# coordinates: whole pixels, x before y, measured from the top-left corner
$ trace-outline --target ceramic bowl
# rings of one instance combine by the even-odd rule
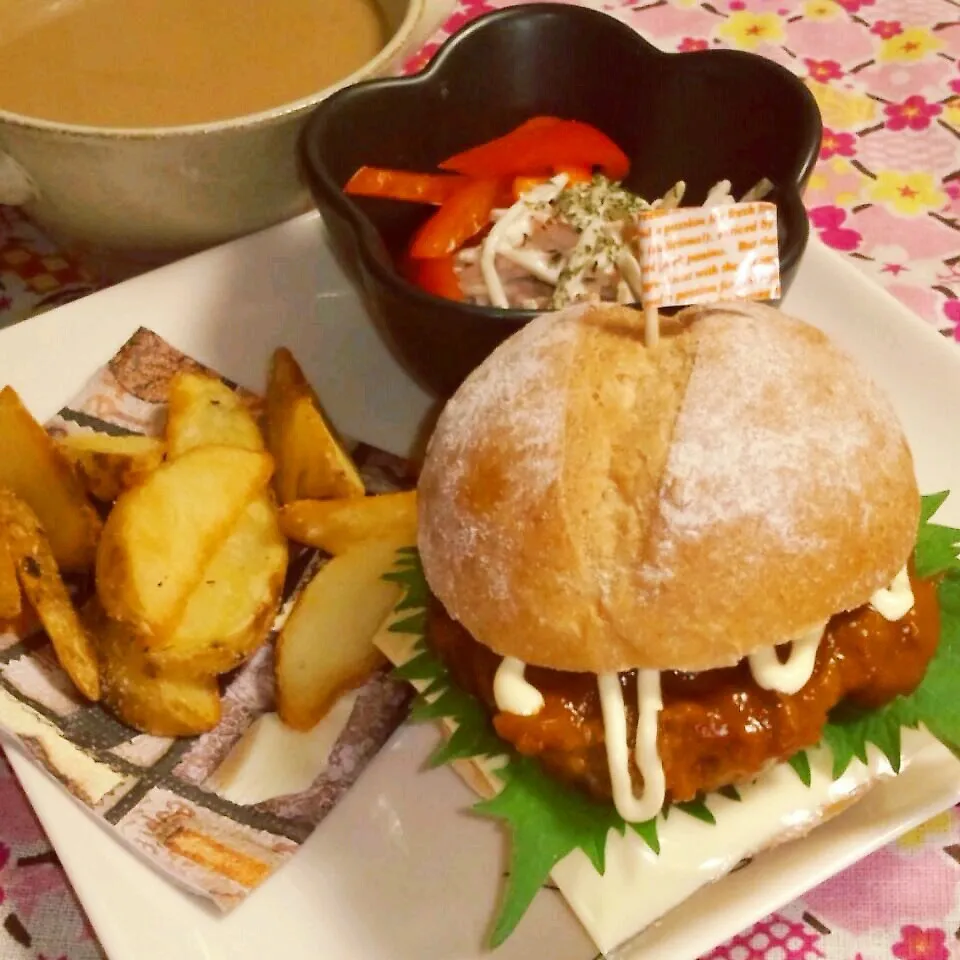
[[[313,205],[297,164],[297,141],[306,117],[323,97],[347,84],[392,72],[434,30],[448,10],[449,0],[378,0],[390,38],[381,53],[333,86],[270,110],[217,122],[173,127],[117,129],[56,123],[0,110],[0,203],[20,205],[46,232],[106,279],[117,279],[278,222],[308,210]]]
[[[661,196],[678,178],[687,181],[689,197],[701,197],[720,179],[730,179],[736,196],[765,176],[774,183],[778,212],[782,286],[788,288],[808,239],[809,225],[800,195],[820,149],[821,121],[816,102],[803,83],[782,66],[757,55],[724,49],[671,55],[657,50],[623,22],[592,9],[563,4],[539,3],[508,8],[479,18],[448,39],[422,73],[361,83],[332,95],[315,110],[305,128],[300,145],[308,181],[338,255],[364,293],[369,308],[401,361],[435,395],[446,398],[496,345],[531,319],[533,312],[472,306],[435,297],[410,284],[397,269],[398,254],[430,210],[422,206],[386,200],[347,197],[341,189],[358,167],[365,164],[430,172],[446,156],[504,133],[533,115],[548,114],[590,122],[614,139],[632,160],[626,186],[645,197]]]

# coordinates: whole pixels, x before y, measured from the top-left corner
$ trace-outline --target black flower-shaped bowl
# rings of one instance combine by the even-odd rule
[[[589,122],[607,133],[632,159],[626,186],[648,199],[661,195],[678,179],[687,181],[690,201],[699,202],[716,181],[730,179],[736,197],[764,176],[776,185],[771,199],[778,205],[782,284],[788,287],[807,243],[809,226],[800,195],[820,149],[821,119],[812,94],[786,68],[759,56],[727,49],[671,55],[657,50],[619,20],[587,8],[551,3],[536,3],[501,10],[475,20],[447,41],[424,71],[413,76],[364,81],[323,100],[307,124],[301,143],[304,172],[338,255],[363,292],[369,309],[406,368],[437,396],[446,397],[503,340],[535,316],[532,312],[479,307],[437,298],[406,281],[397,268],[397,257],[430,210],[416,204],[346,197],[341,187],[363,164],[431,171],[446,156],[504,133],[533,115],[546,114]]]

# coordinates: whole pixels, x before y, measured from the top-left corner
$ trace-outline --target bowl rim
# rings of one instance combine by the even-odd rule
[[[610,29],[626,34],[653,59],[693,58],[756,64],[792,87],[803,105],[807,123],[815,133],[799,163],[792,183],[783,190],[784,206],[800,209],[800,233],[781,262],[800,259],[809,237],[809,222],[800,191],[816,164],[822,135],[822,118],[815,99],[801,79],[776,61],[750,52],[726,48],[687,52],[672,52],[659,49],[620,18],[595,8],[562,2],[528,2],[489,12],[470,21],[443,41],[424,68],[413,74],[369,79],[337,92],[316,107],[301,133],[300,151],[310,185],[317,185],[328,203],[346,219],[354,233],[358,255],[364,266],[379,282],[428,307],[454,303],[459,312],[494,323],[521,325],[540,315],[543,311],[513,308],[499,308],[447,300],[424,291],[408,280],[396,269],[388,269],[373,252],[385,247],[378,230],[334,180],[317,156],[318,130],[341,104],[380,90],[419,86],[432,81],[444,72],[449,61],[456,58],[460,45],[470,42],[475,35],[517,18],[560,16],[605,21]],[[640,307],[635,301],[627,306]]]
[[[6,124],[22,129],[52,133],[64,138],[101,141],[162,140],[242,131],[252,127],[268,127],[308,112],[332,94],[348,86],[374,78],[377,72],[397,60],[426,17],[428,0],[405,0],[404,14],[396,30],[382,49],[349,75],[307,96],[260,111],[215,121],[158,127],[110,127],[60,122],[29,116],[0,108],[0,127]]]

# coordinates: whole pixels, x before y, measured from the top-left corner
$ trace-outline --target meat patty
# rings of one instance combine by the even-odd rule
[[[666,672],[662,673],[663,710],[660,715],[658,744],[665,771],[668,798],[676,803],[690,800],[701,794],[754,778],[770,763],[784,760],[819,741],[830,710],[842,701],[870,709],[913,691],[921,681],[938,644],[940,630],[936,583],[911,576],[915,598],[914,608],[900,621],[888,622],[868,606],[832,617],[819,648],[813,673],[805,687],[792,696],[765,690],[755,684],[745,660],[734,667],[696,673]],[[427,640],[446,665],[456,683],[483,702],[499,735],[523,754],[537,757],[548,772],[599,799],[610,800],[611,790],[596,676],[531,667],[525,677],[543,694],[545,705],[537,715],[525,717],[498,711],[492,685],[501,658],[478,642],[433,599],[428,610]],[[631,755],[637,720],[635,671],[620,674],[627,708]],[[639,771],[631,768],[636,790],[643,789]]]

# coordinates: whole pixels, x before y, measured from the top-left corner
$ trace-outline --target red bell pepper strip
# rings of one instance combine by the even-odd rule
[[[414,236],[409,253],[414,259],[428,259],[445,257],[457,251],[464,243],[489,225],[491,213],[501,189],[498,179],[479,179],[470,181],[453,193],[421,227]]]
[[[449,198],[455,190],[464,185],[467,181],[463,176],[447,174],[428,174],[362,165],[347,183],[344,190],[347,194],[391,199],[439,205]]]
[[[531,176],[519,176],[514,178],[512,185],[512,197],[514,201],[519,200],[522,195],[537,186],[546,182],[554,175],[561,173],[567,174],[567,185],[588,182],[593,178],[590,169],[580,167],[565,168],[555,169],[551,175]]]
[[[562,119],[548,116],[537,116],[529,119],[513,130],[498,138],[467,149],[442,161],[437,165],[442,169],[465,173],[469,170],[471,176],[487,176],[486,165],[491,155],[498,157],[510,157],[514,152],[528,150],[530,145],[536,143],[546,131],[563,123]],[[548,164],[537,168],[531,168],[509,172],[535,174],[539,169],[546,170],[550,168]]]
[[[563,120],[549,123],[534,117],[537,122],[525,124],[506,135],[453,156],[439,164],[441,168],[474,177],[509,177],[531,174],[541,170],[571,167],[599,168],[611,179],[622,180],[629,171],[629,158],[610,138],[591,125],[579,121]]]
[[[450,256],[410,261],[410,277],[415,284],[430,293],[443,298],[456,301],[461,301],[465,300],[454,265],[454,255]]]

